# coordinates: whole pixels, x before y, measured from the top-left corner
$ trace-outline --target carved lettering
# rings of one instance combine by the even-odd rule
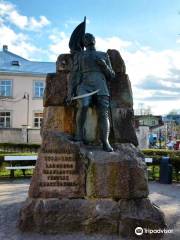
[[[73,169],[74,165],[72,164],[46,164],[46,168],[68,168]]]
[[[73,174],[71,175],[76,174],[77,174],[77,171],[73,170],[54,170],[44,169],[43,172],[43,174],[47,174],[47,175],[51,174],[55,175],[56,174],[64,175],[65,174]]]
[[[57,186],[77,186],[78,184],[74,182],[41,182],[40,185],[42,187]]]
[[[50,161],[75,161],[75,157],[74,154],[69,154],[66,153],[62,154],[58,154],[57,156],[51,155],[45,156],[45,161],[49,162]]]
[[[69,180],[69,176],[68,175],[66,176],[48,176],[47,179],[50,180],[67,180],[68,181]]]
[[[70,149],[66,149],[66,150],[60,153],[49,153],[51,152],[46,153],[42,153],[41,156],[44,160],[44,168],[42,172],[43,176],[43,179],[41,183],[40,181],[40,187],[74,187],[78,185],[77,179],[78,173],[76,167],[76,157],[75,153],[69,152],[67,152],[71,150]]]

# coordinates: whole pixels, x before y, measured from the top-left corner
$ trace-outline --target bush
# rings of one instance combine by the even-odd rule
[[[34,144],[18,143],[0,143],[0,151],[7,152],[38,152],[39,147],[40,149],[40,144]]]
[[[154,158],[162,158],[162,156],[166,156],[170,157],[171,160],[180,161],[180,151],[174,150],[157,149],[156,149],[145,149],[141,151],[143,152],[145,156],[150,156]]]
[[[152,157],[155,163],[159,164],[163,156],[168,156],[170,158],[172,165],[176,168],[180,169],[180,151],[178,150],[174,150],[158,149],[144,149],[143,151],[142,149],[143,154],[148,157]]]

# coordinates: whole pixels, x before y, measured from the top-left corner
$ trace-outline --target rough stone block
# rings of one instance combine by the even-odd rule
[[[61,72],[57,73],[49,73],[46,78],[46,86],[44,92],[43,101],[43,105],[44,107],[51,106],[63,106],[64,104],[65,97],[67,96],[67,82],[68,74],[65,72]]]
[[[109,234],[116,234],[122,237],[127,237],[124,239],[161,239],[162,234],[144,234],[140,236],[135,235],[135,228],[140,227],[150,229],[162,229],[166,228],[163,214],[158,207],[152,204],[149,199],[146,198],[137,200],[131,200],[123,199],[118,202],[108,199],[69,199],[34,199],[28,198],[21,210],[18,225],[22,231],[30,231],[46,233],[63,233],[61,234],[76,232],[83,232],[88,234],[92,233]]]
[[[108,199],[104,200],[97,200],[75,199],[28,199],[25,204],[20,213],[19,227],[23,231],[31,231],[47,233],[67,233],[77,231],[82,231],[86,233],[99,233],[112,234],[117,233],[118,229],[118,225],[119,211],[118,203]]]
[[[145,232],[145,229],[157,230],[160,229],[166,229],[166,227],[164,215],[160,208],[152,203],[150,201],[147,197],[142,199],[135,199],[127,200],[121,199],[119,202],[120,217],[119,228],[119,234],[122,236],[126,237],[130,237],[134,239],[146,239],[144,240],[151,239],[161,239],[163,235],[163,234],[158,233],[150,234]],[[140,226],[143,230],[143,234],[141,236],[137,236],[135,233],[135,229]]]
[[[48,131],[52,130],[53,131],[58,131],[66,133],[73,134],[75,130],[75,111],[73,107],[55,106],[44,107],[43,120],[43,125],[41,131],[42,133]]]
[[[66,73],[70,72],[72,64],[72,61],[71,54],[60,54],[57,59],[56,64],[56,70],[57,74],[59,72],[68,72]]]
[[[138,144],[138,142],[135,130],[133,126],[133,111],[132,109],[122,108],[112,108],[113,124],[114,132],[114,136],[112,136],[112,140],[113,142],[126,143],[133,143],[136,147]]]
[[[87,175],[86,186],[87,192],[87,196],[91,198],[101,198],[124,199],[134,199],[147,197],[149,192],[148,189],[146,165],[139,151],[131,144],[121,144],[117,146],[116,151],[110,153],[99,150],[89,150],[87,156],[89,164]]]
[[[67,198],[81,198],[85,196],[85,164],[80,156],[80,151],[78,145],[68,139],[66,135],[61,134],[63,133],[50,131],[45,133],[43,140],[41,149],[38,155],[38,158],[34,172],[29,190],[29,196],[35,198]]]

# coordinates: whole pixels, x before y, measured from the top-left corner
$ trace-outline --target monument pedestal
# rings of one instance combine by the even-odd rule
[[[109,234],[119,234],[120,236],[131,237],[135,237],[135,228],[140,227],[148,229],[161,229],[165,228],[163,217],[163,213],[159,209],[159,208],[151,203],[148,198],[139,199],[133,200],[134,199],[129,200],[125,199],[118,202],[110,199],[60,199],[56,198],[44,199],[40,198],[34,199],[29,198],[22,209],[19,224],[21,231],[32,231],[46,233],[62,233],[83,232],[88,234],[92,233]],[[143,239],[149,239],[147,234],[145,234]],[[160,238],[160,234],[157,234],[155,239]]]
[[[122,236],[135,237],[135,228],[140,227],[150,229],[163,229],[166,227],[163,214],[158,207],[151,203],[148,197],[148,189],[146,167],[143,157],[139,150],[131,144],[115,144],[115,152],[104,152],[99,146],[87,146],[73,142],[67,134],[63,134],[59,132],[50,131],[44,133],[44,139],[30,187],[29,192],[29,196],[20,212],[19,226],[22,231],[33,231],[47,233],[70,233],[74,231],[82,231],[86,233],[118,234]],[[144,239],[152,239],[147,234],[144,234]],[[160,234],[152,237],[160,238]]]

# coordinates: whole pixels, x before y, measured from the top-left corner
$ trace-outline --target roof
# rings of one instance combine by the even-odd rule
[[[1,73],[28,74],[45,74],[53,72],[57,71],[56,70],[56,66],[55,62],[43,62],[31,61],[23,58],[13,53],[8,51],[6,47],[5,50],[3,46],[3,51],[0,51],[0,71]],[[15,61],[15,63],[13,66],[12,62]]]
[[[156,115],[148,114],[146,115],[135,115],[135,117],[136,119],[141,118],[162,118],[162,116],[160,115]]]

